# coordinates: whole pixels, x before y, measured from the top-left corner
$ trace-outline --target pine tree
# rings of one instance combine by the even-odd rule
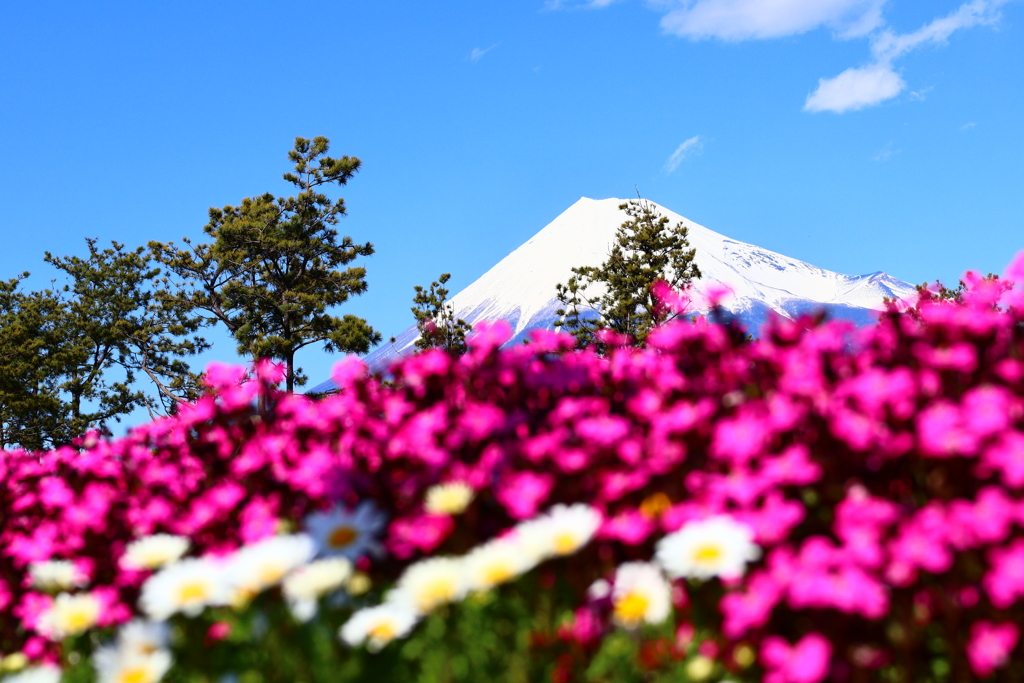
[[[449,292],[444,286],[450,278],[450,273],[442,273],[438,280],[431,283],[429,290],[417,285],[414,288],[415,293],[412,310],[420,336],[414,344],[419,349],[440,348],[453,354],[460,355],[466,352],[465,336],[470,330],[469,324],[455,316],[454,307],[447,299]]]
[[[184,359],[209,347],[196,333],[202,321],[183,310],[171,308],[154,299],[152,290],[159,285],[160,269],[153,267],[143,248],[127,250],[115,241],[109,249],[97,249],[96,239],[87,239],[88,257],[58,257],[46,252],[45,260],[67,276],[65,285],[28,293],[19,290],[26,273],[0,285],[0,446],[16,445],[34,450],[65,444],[93,428],[104,430],[141,405],[153,415],[173,413],[178,403],[198,396],[198,379]]]
[[[580,346],[596,343],[595,332],[605,328],[630,337],[636,345],[643,346],[650,329],[679,315],[658,305],[651,290],[655,282],[662,279],[674,288],[682,288],[702,275],[695,261],[695,249],[689,248],[687,227],[681,222],[672,227],[668,218],[659,214],[649,202],[639,198],[618,206],[628,217],[617,230],[615,241],[606,260],[598,266],[574,267],[568,283],[556,285],[556,294],[562,306],[556,313],[563,318],[555,324],[573,335]]]
[[[328,184],[345,185],[360,167],[360,159],[346,156],[336,159],[327,155],[330,140],[321,136],[311,140],[299,137],[288,156],[295,169],[282,177],[298,189],[297,196],[277,197],[270,193],[243,199],[241,205],[209,210],[210,221],[203,229],[213,242],[193,245],[187,238],[183,249],[169,243],[150,242],[155,257],[179,277],[174,286],[161,294],[164,299],[204,313],[210,321],[223,323],[234,338],[239,352],[252,358],[269,358],[285,361],[287,391],[305,383],[306,377],[296,365],[296,352],[309,345],[322,342],[326,351],[365,353],[382,338],[364,319],[352,315],[336,316],[328,310],[367,290],[365,267],[347,266],[358,257],[374,254],[372,243],[357,244],[349,237],[339,238],[334,227],[346,213],[344,199],[332,200],[317,189]]]

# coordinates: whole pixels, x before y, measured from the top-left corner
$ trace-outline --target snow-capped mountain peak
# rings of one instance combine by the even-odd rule
[[[725,305],[753,331],[757,331],[772,311],[787,318],[823,308],[831,315],[864,324],[871,322],[884,297],[903,298],[914,294],[913,286],[880,272],[857,276],[839,274],[750,244],[736,241],[693,222],[651,201],[652,208],[668,218],[672,226],[681,221],[687,227],[689,244],[694,247],[702,278],[693,282],[698,295],[717,282],[727,284],[735,294]],[[574,267],[599,265],[606,259],[618,228],[628,217],[617,208],[627,200],[613,198],[600,200],[582,198],[452,299],[456,315],[471,324],[484,320],[506,319],[514,329],[514,341],[523,338],[533,328],[552,328],[560,305],[555,296],[555,286],[568,280]],[[372,370],[380,370],[399,357],[411,353],[418,334],[413,326],[397,337],[395,343],[381,346],[364,358]]]

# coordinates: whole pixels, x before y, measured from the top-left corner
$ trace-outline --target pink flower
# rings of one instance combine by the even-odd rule
[[[824,637],[816,633],[812,633],[805,636],[792,647],[781,638],[776,636],[770,636],[763,641],[760,652],[761,663],[766,669],[763,683],[820,683],[828,674],[832,651],[831,643]]]
[[[974,673],[981,677],[986,677],[992,674],[995,670],[1004,666],[1007,662],[1011,653],[1018,641],[1020,633],[1018,626],[1011,622],[994,623],[982,620],[972,624],[969,639],[966,647],[968,660]]]
[[[1020,596],[1024,595],[1024,539],[1020,539],[1006,547],[991,549],[988,554],[990,569],[982,579],[982,585],[994,606],[1001,609],[1009,608]]]
[[[576,432],[578,436],[593,443],[602,448],[610,448],[627,436],[630,430],[630,422],[619,416],[611,415],[582,418],[576,425]]]
[[[466,344],[471,350],[474,356],[484,355],[500,347],[512,337],[512,330],[508,322],[499,319],[493,322],[479,322],[474,325],[472,332],[466,339]]]
[[[968,389],[961,400],[961,406],[965,426],[979,436],[988,436],[1002,431],[1010,424],[1011,400],[1009,392],[1001,387],[988,385]]]
[[[413,517],[396,519],[389,526],[386,544],[389,551],[398,558],[403,559],[410,557],[417,551],[427,554],[436,549],[451,533],[456,525],[449,515],[438,515],[424,514]]]
[[[743,590],[727,593],[720,601],[719,608],[723,615],[723,634],[730,639],[740,639],[750,630],[766,625],[772,611],[782,598],[783,590],[778,581],[767,572],[760,570],[752,574]]]
[[[712,455],[735,464],[745,463],[755,456],[763,452],[767,445],[770,437],[765,421],[760,417],[750,413],[732,418],[726,418],[718,421],[714,428],[714,434],[710,450]]]
[[[1008,430],[1000,434],[997,441],[981,453],[981,466],[989,471],[994,470],[1001,473],[1002,480],[1008,487],[1019,488],[1024,486],[1024,434],[1015,430]]]
[[[955,455],[973,455],[978,449],[978,440],[974,433],[967,430],[963,423],[960,407],[945,398],[934,402],[919,413],[916,422],[916,429],[921,449],[927,454],[943,457]]]
[[[613,517],[605,519],[597,534],[599,538],[618,540],[627,545],[637,545],[647,540],[657,527],[655,521],[646,516],[638,510],[626,510]]]
[[[767,457],[761,460],[761,471],[765,479],[777,485],[791,485],[804,486],[816,482],[822,475],[821,466],[810,458],[810,450],[805,444],[797,444],[786,448],[780,455]]]
[[[572,619],[562,624],[558,631],[559,637],[564,640],[571,641],[583,646],[588,646],[598,639],[604,630],[602,622],[594,609],[587,607],[580,607],[575,612]]]
[[[528,519],[535,516],[540,506],[545,502],[555,483],[555,479],[553,475],[545,473],[537,473],[530,471],[523,471],[513,473],[504,477],[499,483],[494,493],[495,496],[513,518],[520,520]]]

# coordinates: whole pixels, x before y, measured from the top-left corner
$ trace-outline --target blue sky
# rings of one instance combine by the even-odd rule
[[[330,2],[74,3],[43,1],[10,5],[0,29],[0,182],[5,202],[0,277],[31,269],[36,287],[50,279],[41,253],[82,254],[85,236],[134,244],[201,237],[207,210],[262,192],[287,193],[285,155],[295,136],[328,135],[334,155],[358,155],[364,168],[340,194],[349,206],[340,233],[374,244],[378,253],[366,260],[370,291],[339,310],[364,316],[387,337],[409,326],[412,288],[450,270],[454,292],[471,282],[581,197],[629,197],[636,191],[713,230],[838,272],[860,274],[883,270],[906,281],[954,281],[966,269],[1000,272],[1024,241],[1024,2],[880,0],[450,0],[444,3],[336,0]],[[315,380],[325,377],[333,360],[310,348],[300,360]],[[221,340],[214,357],[231,358],[231,343]]]

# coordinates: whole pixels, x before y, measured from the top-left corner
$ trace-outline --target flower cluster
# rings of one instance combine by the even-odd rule
[[[699,319],[652,330],[644,348],[575,349],[570,336],[538,330],[529,343],[502,350],[510,331],[502,324],[478,325],[462,358],[433,349],[393,366],[389,383],[370,375],[358,359],[343,360],[333,372],[339,393],[317,400],[275,391],[281,369],[263,362],[250,378],[244,369],[215,366],[208,372],[211,393],[178,413],[109,442],[93,438],[47,453],[6,452],[0,460],[0,640],[11,657],[44,665],[60,659],[60,642],[91,630],[242,604],[273,585],[300,621],[315,617],[319,592],[337,587],[340,566],[309,564],[316,554],[351,561],[377,587],[395,586],[380,603],[354,612],[341,631],[343,640],[378,648],[412,630],[421,616],[472,592],[500,586],[551,556],[578,592],[579,611],[567,630],[587,642],[613,631],[674,620],[694,651],[694,671],[781,682],[910,678],[923,666],[955,679],[1024,675],[1018,628],[1024,613],[1024,298],[1024,255],[999,280],[965,276],[966,290],[954,301],[924,293],[916,303],[893,302],[870,329],[813,318],[771,321],[752,342],[743,329]],[[139,666],[136,681],[163,675],[165,659],[140,660],[120,639],[102,667]]]

